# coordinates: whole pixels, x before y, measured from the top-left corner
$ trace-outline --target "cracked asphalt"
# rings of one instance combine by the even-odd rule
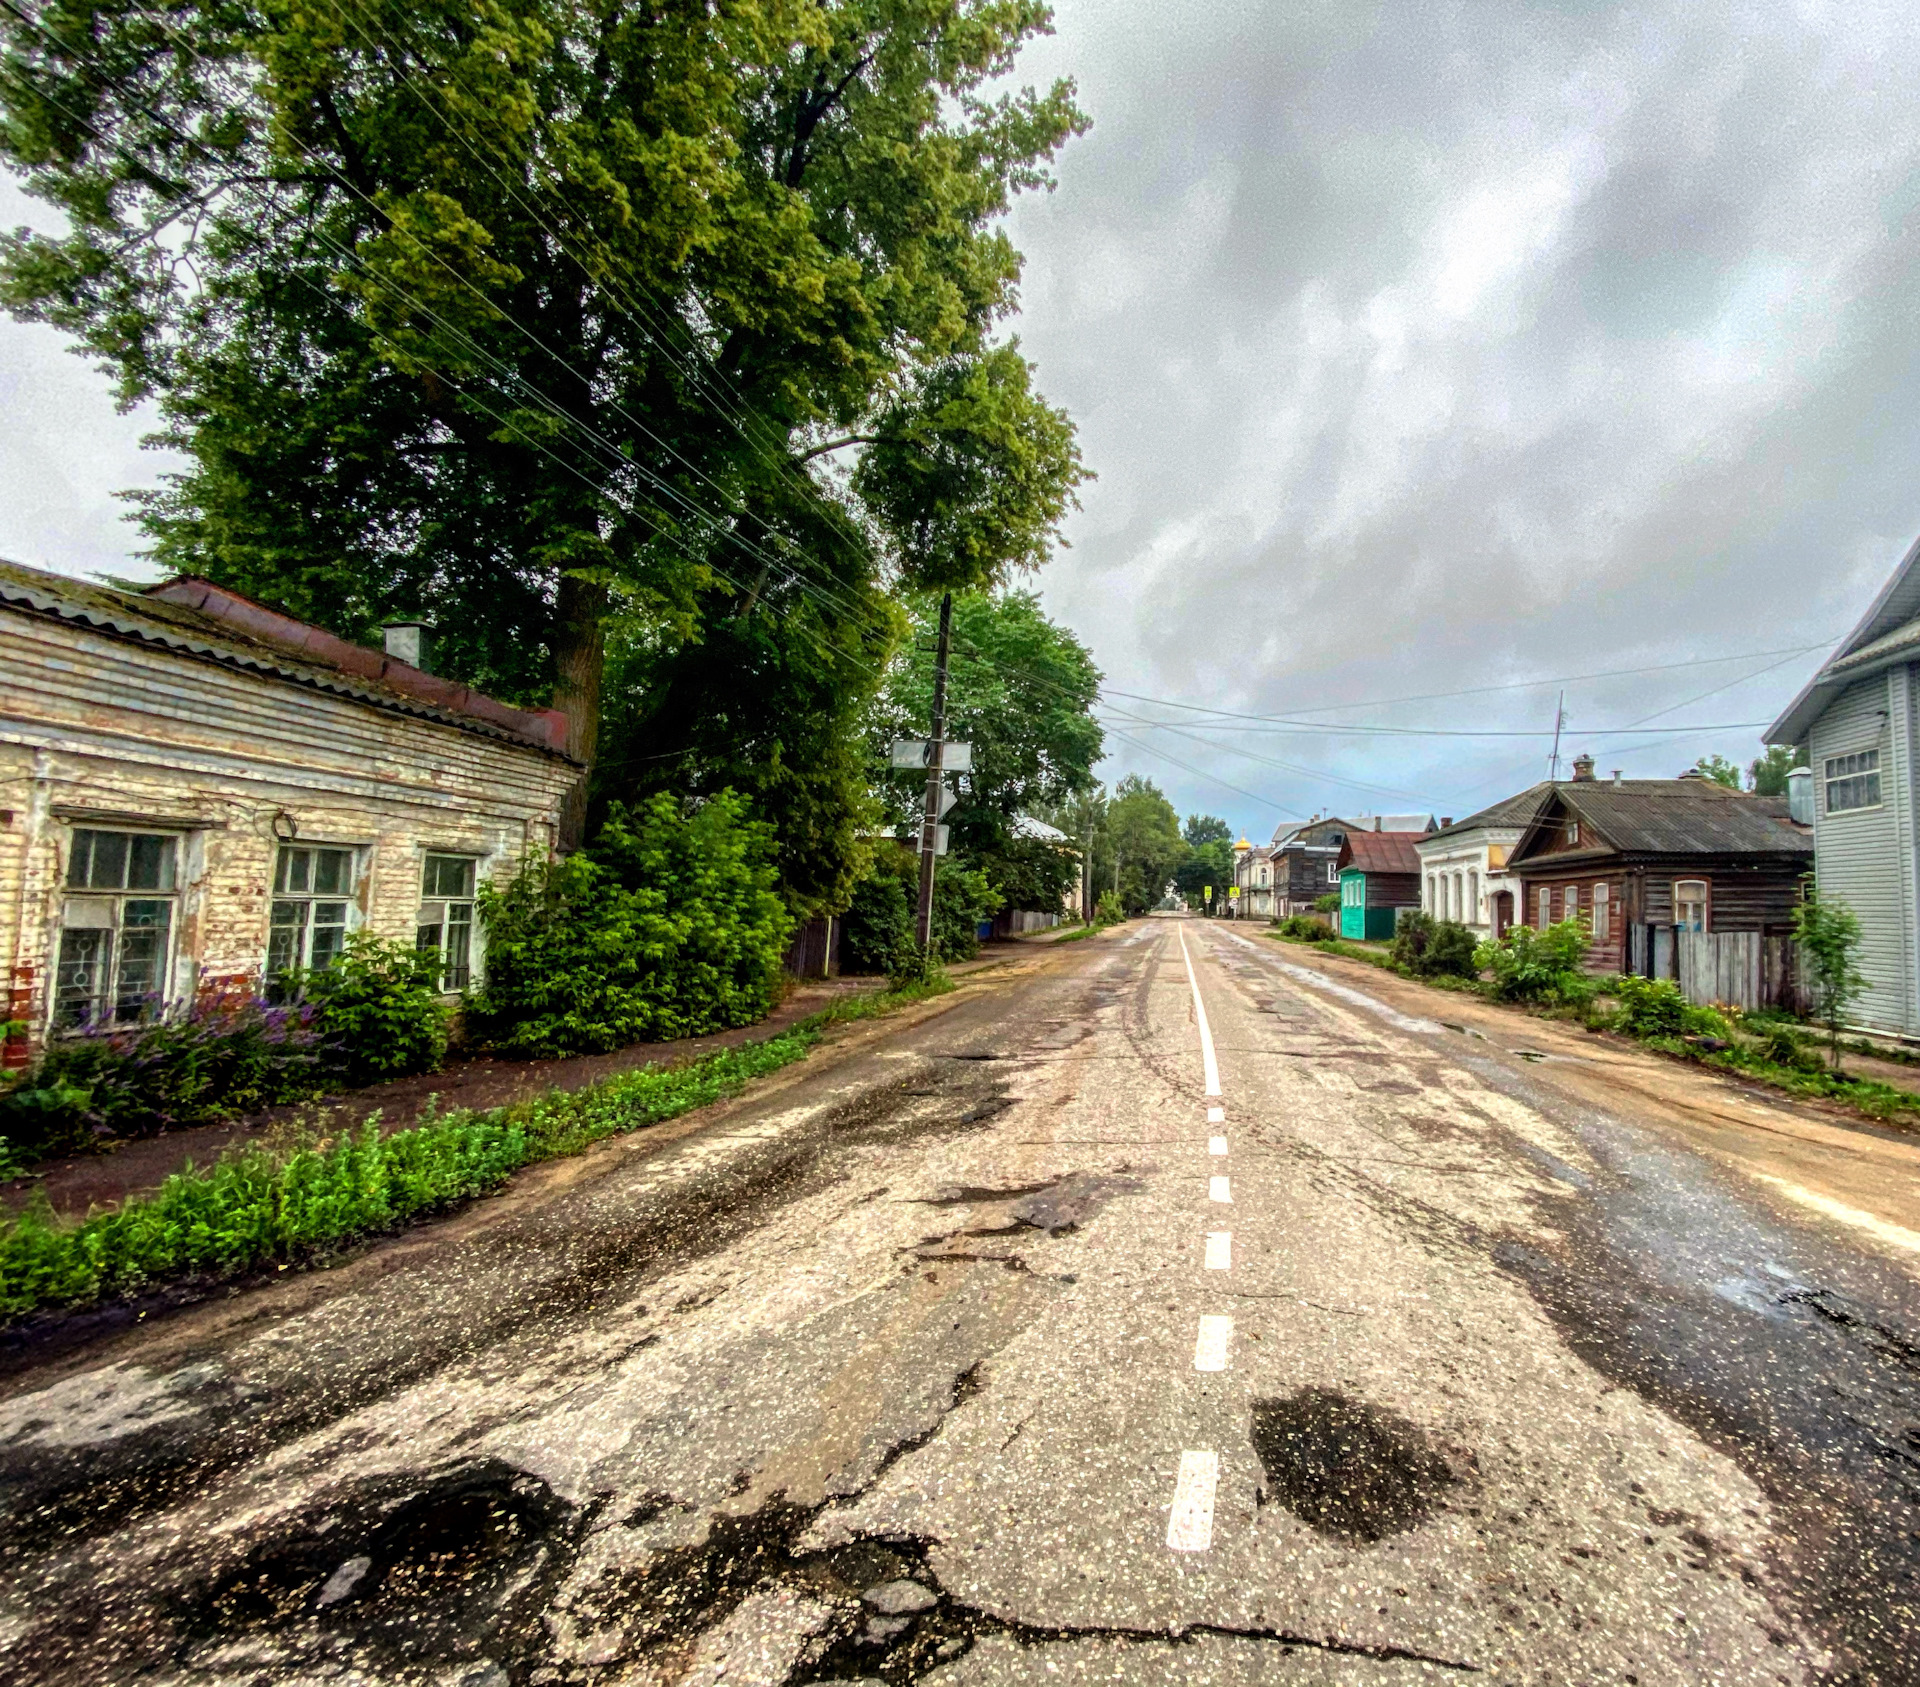
[[[1914,1616],[1920,1545],[1920,1148],[1571,1033],[1326,965],[1244,932],[1182,917],[1040,952],[903,1017],[863,1027],[743,1098],[523,1175],[495,1199],[329,1264],[144,1320],[94,1320],[13,1352],[0,1394],[0,1682],[584,1684],[1167,1682],[1893,1683],[1920,1680]]]

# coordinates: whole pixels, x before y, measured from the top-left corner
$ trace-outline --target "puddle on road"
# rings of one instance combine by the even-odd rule
[[[1323,1388],[1306,1388],[1287,1398],[1255,1401],[1252,1411],[1252,1441],[1266,1478],[1262,1493],[1319,1532],[1351,1543],[1374,1543],[1418,1525],[1458,1480],[1448,1460],[1435,1448],[1427,1432],[1395,1412]]]

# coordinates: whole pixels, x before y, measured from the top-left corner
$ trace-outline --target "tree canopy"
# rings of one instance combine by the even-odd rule
[[[1117,874],[1121,898],[1129,913],[1138,913],[1156,904],[1188,853],[1176,811],[1154,782],[1139,775],[1126,775],[1115,785],[1108,806],[1105,863],[1106,874]],[[1096,891],[1107,888],[1113,879],[1104,875],[1096,880]]]
[[[1215,841],[1230,844],[1234,841],[1232,829],[1224,819],[1210,815],[1190,814],[1187,819],[1182,834],[1186,843],[1191,847],[1198,847]]]
[[[56,324],[113,375],[123,401],[158,400],[163,439],[188,462],[139,512],[156,554],[360,639],[389,618],[430,619],[445,670],[516,701],[551,696],[568,714],[574,753],[595,756],[606,625],[681,691],[653,715],[693,708],[672,657],[807,662],[794,646],[816,640],[874,674],[893,623],[873,597],[890,584],[967,587],[1040,561],[1082,473],[1069,422],[1037,394],[1018,348],[991,339],[1012,306],[1021,260],[997,222],[1016,191],[1050,185],[1049,160],[1084,123],[1069,86],[989,94],[1050,15],[1041,0],[793,0],[628,9],[566,0],[360,0],[132,8],[111,0],[54,0],[0,17],[0,155],[70,226],[60,237],[18,233],[0,243],[0,299],[17,317]]]

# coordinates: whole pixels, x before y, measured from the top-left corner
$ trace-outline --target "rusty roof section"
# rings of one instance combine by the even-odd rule
[[[1814,847],[1810,829],[1791,823],[1783,800],[1758,798],[1700,777],[1660,781],[1584,781],[1557,785],[1510,856],[1509,866],[1541,858],[1539,851],[1565,814],[1578,819],[1583,826],[1581,847],[1552,853],[1553,863],[1588,860],[1616,854],[1648,856],[1747,856],[1806,857],[1810,863]]]
[[[1351,866],[1370,873],[1419,875],[1421,867],[1415,844],[1430,834],[1408,831],[1353,831],[1349,831],[1336,864],[1342,869]]]
[[[565,717],[558,711],[516,709],[452,680],[436,676],[257,603],[212,582],[188,575],[135,592],[0,561],[0,604],[247,671],[339,695],[565,758]]]

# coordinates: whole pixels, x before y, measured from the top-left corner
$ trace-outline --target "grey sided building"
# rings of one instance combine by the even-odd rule
[[[1863,618],[1764,736],[1767,743],[1805,749],[1810,769],[1794,776],[1795,816],[1812,820],[1819,889],[1851,906],[1864,928],[1859,962],[1870,983],[1853,1016],[1865,1026],[1920,1036],[1920,844],[1916,843],[1916,738],[1920,736],[1920,542],[1915,543]]]

